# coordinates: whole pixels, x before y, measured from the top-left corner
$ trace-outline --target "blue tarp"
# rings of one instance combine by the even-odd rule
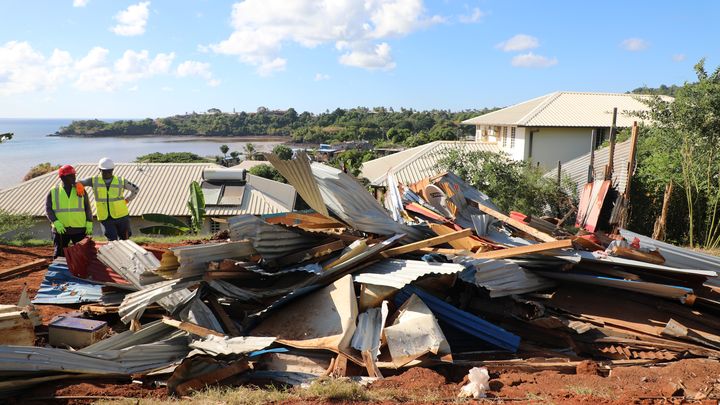
[[[396,294],[395,299],[395,304],[399,307],[414,294],[418,296],[428,307],[438,319],[441,326],[444,324],[495,346],[512,352],[516,352],[520,343],[520,337],[509,332],[473,314],[461,310],[445,302],[417,287],[413,285],[407,285]]]
[[[75,304],[97,302],[101,301],[102,291],[102,285],[93,283],[87,280],[81,279],[73,276],[66,265],[57,263],[53,263],[49,267],[43,280],[36,296],[32,303],[37,304]]]

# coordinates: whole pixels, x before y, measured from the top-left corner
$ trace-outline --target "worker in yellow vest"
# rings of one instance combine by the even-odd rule
[[[104,234],[109,241],[118,240],[127,240],[131,235],[130,222],[128,214],[128,204],[136,195],[139,189],[136,185],[121,177],[113,176],[115,165],[111,159],[106,157],[101,159],[98,164],[100,175],[83,179],[79,182],[86,187],[92,187],[95,201],[96,214],[104,229]],[[125,191],[130,191],[129,195],[125,197]]]
[[[52,235],[54,247],[54,253],[53,257],[64,256],[64,250],[72,240],[74,245],[87,236],[91,236],[93,231],[92,214],[88,197],[83,188],[76,180],[76,171],[71,165],[64,165],[59,170],[59,174],[62,184],[51,189],[46,200],[46,214],[52,225]]]

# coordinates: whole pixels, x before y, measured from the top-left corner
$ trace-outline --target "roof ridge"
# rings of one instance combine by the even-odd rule
[[[566,92],[559,91],[557,92],[551,93],[547,95],[547,99],[541,103],[537,106],[516,122],[516,125],[524,125],[541,112],[549,105],[560,97],[560,96]]]

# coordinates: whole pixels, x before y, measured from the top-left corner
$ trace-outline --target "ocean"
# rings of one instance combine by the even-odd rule
[[[215,138],[183,136],[115,137],[86,138],[82,137],[52,137],[46,136],[55,132],[62,126],[69,124],[73,119],[0,119],[0,133],[13,132],[14,138],[0,144],[0,190],[20,183],[31,167],[40,163],[47,162],[54,164],[96,163],[101,157],[108,157],[117,162],[132,162],[138,156],[154,152],[192,152],[202,156],[213,156],[221,154],[219,150],[220,145],[227,144],[231,150],[242,152],[247,141],[240,137],[219,137]],[[279,141],[252,141],[258,151],[270,151]]]

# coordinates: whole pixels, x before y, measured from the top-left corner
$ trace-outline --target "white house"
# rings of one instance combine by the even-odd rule
[[[516,160],[532,160],[548,170],[556,166],[558,161],[565,162],[589,152],[591,147],[591,134],[593,129],[598,129],[598,136],[594,147],[599,146],[603,140],[608,138],[612,120],[613,107],[619,109],[616,124],[618,128],[631,127],[634,121],[642,122],[633,112],[649,110],[647,105],[641,101],[652,96],[629,94],[580,92],[555,92],[476,117],[463,121],[463,125],[476,125],[476,141],[496,143],[501,151],[506,153]],[[663,99],[672,100],[669,96]]]
[[[141,235],[139,228],[155,224],[142,220],[142,214],[156,213],[168,215],[187,221],[190,215],[187,205],[190,184],[195,180],[201,185],[206,205],[206,217],[202,233],[215,232],[223,227],[222,220],[235,215],[246,214],[261,215],[293,211],[296,200],[296,192],[292,186],[248,174],[244,170],[228,169],[212,163],[117,163],[114,174],[126,178],[140,188],[139,195],[128,204],[131,228],[134,235]],[[29,215],[37,219],[36,224],[29,232],[37,238],[50,237],[50,225],[45,216],[46,197],[50,189],[60,183],[57,171],[49,173],[0,191],[0,210],[15,214]],[[98,175],[97,164],[74,164],[78,179]],[[100,224],[96,220],[95,233],[101,235]],[[90,190],[89,197],[94,210],[94,193]]]

